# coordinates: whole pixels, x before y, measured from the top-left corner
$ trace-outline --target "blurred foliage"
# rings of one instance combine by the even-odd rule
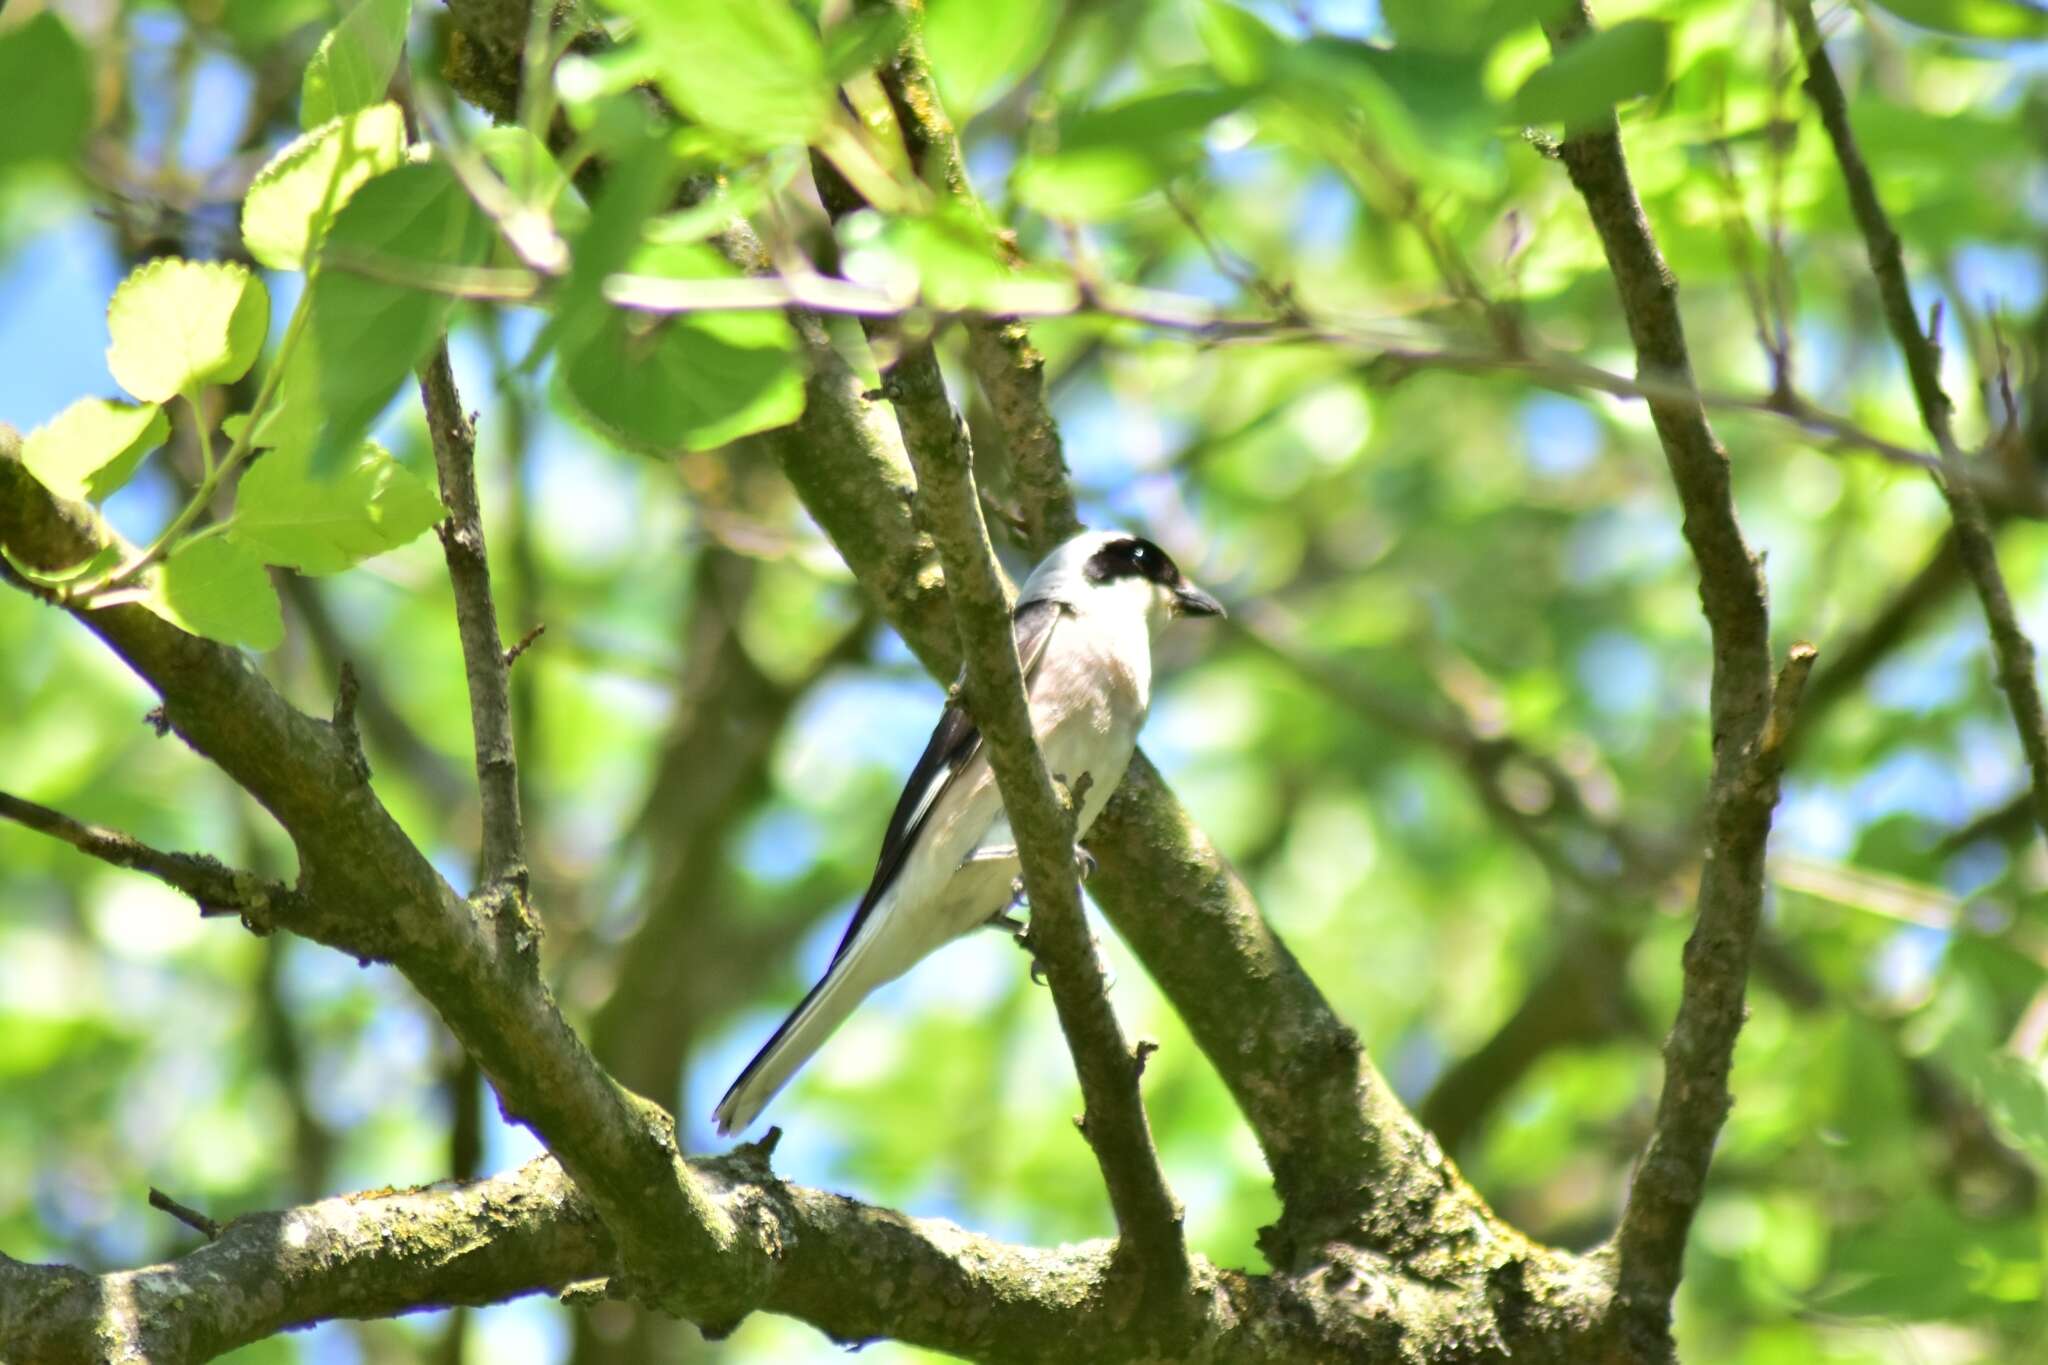
[[[1493,350],[1514,340],[1632,373],[1611,281],[1578,199],[1519,120],[1573,123],[1618,105],[1636,182],[1682,293],[1702,386],[1761,398],[1779,384],[1904,446],[1924,444],[1784,25],[1755,0],[1601,5],[1605,35],[1552,62],[1535,1],[929,3],[928,46],[986,217],[917,180],[870,67],[897,34],[841,5],[613,3],[613,47],[567,55],[494,133],[443,84],[462,51],[438,5],[188,2],[9,6],[0,45],[0,419],[46,431],[31,466],[147,544],[189,507],[208,526],[169,557],[160,606],[240,642],[301,706],[324,711],[344,657],[364,676],[366,737],[381,796],[459,884],[477,843],[466,699],[445,571],[430,537],[432,460],[407,374],[448,319],[459,381],[480,418],[485,503],[507,639],[549,625],[514,673],[536,892],[563,1001],[626,1078],[674,1106],[700,1149],[711,1099],[827,956],[940,692],[885,630],[750,434],[792,419],[801,406],[799,346],[776,312],[659,316],[606,303],[612,274],[684,287],[736,277],[708,241],[738,212],[777,262],[806,259],[909,305],[960,308],[1019,285],[1140,284],[1251,319],[1310,315],[1398,345]],[[1215,337],[1085,312],[1034,324],[1087,520],[1143,525],[1238,611],[1229,630],[1171,636],[1147,747],[1411,1103],[1489,1039],[1534,984],[1601,934],[1622,948],[1587,984],[1600,1022],[1499,1077],[1457,1155],[1479,1188],[1533,1235],[1585,1247],[1608,1231],[1661,1078],[1654,1046],[1674,1007],[1706,764],[1706,637],[1656,440],[1640,404],[1491,376],[1393,372],[1362,346]],[[1953,575],[1874,665],[1812,706],[1780,814],[1767,946],[1734,1076],[1736,1100],[1677,1304],[1686,1359],[1742,1362],[2025,1360],[2048,1354],[2041,1175],[2048,1158],[2048,864],[2037,832],[1992,821],[2022,778],[1973,605]],[[191,1234],[143,1204],[150,1183],[216,1215],[454,1172],[460,1113],[483,1111],[485,1167],[522,1155],[433,1019],[389,973],[198,918],[175,894],[0,826],[0,1251],[100,1270],[176,1254]],[[1964,432],[2008,478],[2036,482],[2047,450],[2048,82],[2039,9],[2010,0],[1890,1],[1824,13],[1860,135],[1940,333]],[[1005,1236],[1051,1242],[1109,1230],[1062,1041],[1017,952],[990,935],[961,943],[865,1008],[775,1109],[782,1173]],[[153,699],[75,623],[13,591],[0,596],[0,787],[156,842],[289,874],[292,853],[254,803],[145,720]],[[1945,514],[1926,478],[1759,412],[1716,415],[1781,635],[1841,656],[1936,554]],[[1105,930],[1126,1028],[1159,1039],[1145,1093],[1197,1249],[1248,1267],[1274,1205],[1256,1147],[1179,1023]],[[610,1305],[583,1318],[531,1302],[470,1317],[468,1360],[630,1359],[651,1341],[705,1359],[837,1358],[809,1329],[759,1318],[718,1348]],[[432,1359],[451,1329],[446,1315],[323,1329],[249,1348],[237,1361]],[[2048,629],[2048,535],[2018,514],[1999,543],[2025,622]],[[482,268],[560,273],[541,309],[422,293]],[[1000,500],[1003,441],[947,330],[940,341]],[[806,143],[876,207],[833,224],[814,195]],[[678,133],[647,119],[646,82],[692,117]],[[267,448],[230,502],[216,463]],[[871,375],[856,327],[834,324],[834,340]],[[130,272],[190,291],[138,299]],[[383,102],[392,70],[420,118]],[[1001,233],[1025,268],[991,272]]]

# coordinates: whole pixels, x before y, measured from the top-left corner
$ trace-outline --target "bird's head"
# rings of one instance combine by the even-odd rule
[[[1082,533],[1059,546],[1035,569],[1025,586],[1020,600],[1057,600],[1076,610],[1107,610],[1126,614],[1155,631],[1175,616],[1224,616],[1226,610],[1218,600],[1189,581],[1168,554],[1154,542],[1124,531],[1113,530]]]

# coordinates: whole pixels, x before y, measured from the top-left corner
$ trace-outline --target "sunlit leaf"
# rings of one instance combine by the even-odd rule
[[[431,287],[441,275],[481,263],[492,241],[490,224],[443,165],[424,163],[405,165],[365,184],[336,218],[323,247],[322,264],[308,289],[306,333],[287,361],[276,408],[259,423],[256,442],[284,447],[312,445],[314,473],[325,478],[339,472],[375,419],[440,335],[454,300]]]
[[[300,127],[310,129],[384,100],[404,46],[412,0],[355,0],[352,8],[321,40],[305,70],[301,90]]]
[[[319,244],[331,221],[362,184],[399,164],[405,145],[404,117],[396,104],[381,103],[344,115],[305,134],[279,151],[262,169],[251,184],[243,206],[242,231],[245,247],[258,262],[275,269],[300,269]]]
[[[924,44],[945,109],[956,122],[963,122],[1001,96],[1047,51],[1064,8],[1054,0],[1021,0],[1017,3],[986,4],[976,0],[927,0],[923,30]]]
[[[136,398],[158,403],[207,385],[233,382],[250,370],[268,328],[268,294],[261,280],[240,264],[223,262],[203,263],[162,256],[137,268],[116,290],[108,306],[109,346],[106,360],[115,379]]]
[[[154,589],[145,602],[149,609],[189,632],[224,642],[267,651],[283,641],[281,609],[275,590],[260,560],[252,552],[221,535],[209,535],[180,544],[153,575]]]
[[[1904,20],[1928,29],[1967,38],[1987,40],[2031,40],[2048,36],[2048,8],[2022,0],[1876,0],[1880,7]]]
[[[1227,0],[1205,0],[1197,17],[1197,27],[1216,70],[1223,79],[1241,85],[1251,85],[1264,81],[1274,69],[1283,48],[1283,40],[1261,19]]]
[[[1400,48],[1442,53],[1482,54],[1502,37],[1517,29],[1563,12],[1572,0],[1383,0],[1381,11]]]
[[[164,442],[170,428],[167,416],[156,404],[134,405],[97,398],[81,398],[27,437],[20,452],[23,463],[50,492],[63,499],[100,501],[125,483],[145,456]]]
[[[642,234],[652,216],[669,199],[678,170],[663,140],[649,131],[626,149],[597,196],[588,219],[570,238],[571,271],[556,288],[553,311],[537,336],[526,362],[530,366],[551,347],[574,348],[600,321],[607,309],[602,292],[606,277],[622,269],[642,243]]]
[[[566,235],[576,233],[587,223],[590,211],[579,191],[571,184],[549,147],[521,125],[506,125],[481,131],[474,144],[516,199],[525,204],[551,206],[556,229]]]
[[[901,47],[909,27],[907,13],[893,6],[872,8],[851,14],[824,34],[825,61],[828,79],[836,83],[845,81],[878,65]]]
[[[580,415],[621,443],[655,454],[713,448],[745,435],[794,422],[804,407],[803,372],[795,333],[787,319],[777,312],[712,312],[665,317],[609,307],[596,329],[564,352],[559,361],[563,389]],[[692,244],[657,244],[638,251],[631,264],[635,272],[679,278],[729,278],[734,272],[710,249]]]
[[[318,480],[312,475],[310,449],[280,450],[264,456],[242,476],[236,494],[230,536],[265,561],[311,574],[332,574],[408,542],[441,520],[445,514],[434,487],[400,464],[375,442],[365,442],[354,460],[333,477]]]
[[[807,142],[830,115],[832,92],[817,31],[785,0],[613,0],[613,7],[637,20],[639,35],[656,59],[658,85],[692,121],[745,147],[764,148]]]

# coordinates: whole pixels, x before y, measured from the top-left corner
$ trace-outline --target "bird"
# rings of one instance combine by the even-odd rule
[[[713,1113],[721,1137],[744,1130],[867,996],[949,942],[984,924],[1016,927],[1007,914],[1020,868],[1015,843],[978,728],[958,700],[957,684],[886,825],[875,871],[824,973],[733,1082]],[[1118,529],[1077,534],[1051,551],[1027,578],[1012,612],[1013,628],[1035,735],[1052,774],[1083,794],[1076,824],[1077,862],[1089,865],[1079,843],[1125,774],[1151,701],[1151,639],[1174,617],[1222,617],[1224,605],[1188,580],[1168,553],[1148,539]]]

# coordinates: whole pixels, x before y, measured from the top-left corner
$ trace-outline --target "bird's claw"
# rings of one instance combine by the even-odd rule
[[[1014,937],[1017,946],[1031,956],[1031,965],[1029,971],[1029,978],[1034,985],[1043,986],[1047,984],[1044,965],[1030,940],[1026,926],[1018,924]],[[1017,924],[1012,919],[1011,924]],[[997,921],[991,920],[992,925]]]
[[[1084,847],[1077,844],[1075,848],[1075,858],[1079,879],[1085,883],[1090,879],[1097,869],[1097,861],[1093,854]]]

